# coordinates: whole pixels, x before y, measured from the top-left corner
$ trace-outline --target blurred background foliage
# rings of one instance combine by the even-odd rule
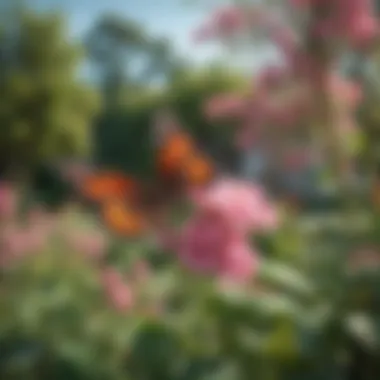
[[[204,112],[204,102],[213,95],[231,91],[242,91],[244,87],[244,78],[223,68],[214,68],[198,72],[188,70],[173,78],[171,82],[164,88],[159,90],[144,90],[136,91],[133,96],[126,95],[120,107],[112,112],[104,112],[95,128],[94,146],[95,146],[94,158],[99,165],[116,167],[140,175],[152,175],[152,132],[150,128],[153,118],[158,110],[162,108],[171,108],[183,125],[206,151],[218,158],[226,157],[226,152],[236,154],[231,138],[233,130],[224,123],[209,122]],[[233,162],[234,156],[228,153],[228,158]],[[226,163],[231,165],[231,161]]]
[[[15,172],[15,168],[33,168],[43,162],[75,154],[84,155],[88,152],[89,134],[94,115],[100,104],[98,95],[95,89],[78,79],[77,71],[84,48],[70,42],[67,38],[64,19],[59,15],[42,15],[23,10],[13,15],[13,23],[4,25],[0,44],[1,62],[0,83],[1,89],[0,121],[1,125],[1,164],[4,170]]]
[[[204,101],[214,94],[244,89],[247,85],[246,79],[235,71],[223,65],[215,64],[205,68],[195,68],[178,55],[168,39],[152,37],[136,22],[110,14],[103,15],[86,34],[82,44],[70,41],[67,31],[66,19],[61,14],[39,13],[23,6],[7,13],[0,24],[0,82],[2,98],[0,106],[0,117],[2,132],[0,152],[0,168],[4,175],[18,173],[23,176],[42,171],[51,170],[52,163],[76,157],[107,167],[117,168],[142,176],[150,176],[152,171],[152,142],[150,124],[155,112],[162,107],[172,108],[179,119],[205,149],[220,160],[228,154],[227,167],[236,166],[238,155],[231,142],[231,129],[221,123],[217,126],[206,119],[203,108]],[[84,80],[80,75],[83,65],[92,66],[93,74],[92,81]]]

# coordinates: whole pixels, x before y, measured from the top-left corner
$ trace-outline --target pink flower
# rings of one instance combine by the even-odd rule
[[[39,253],[44,249],[47,242],[47,235],[43,229],[38,228],[38,226],[31,226],[24,228],[13,226],[7,226],[2,232],[0,239],[0,258],[1,266],[6,266],[18,261],[30,254]]]
[[[357,15],[353,19],[351,23],[347,32],[349,41],[355,45],[361,45],[365,44],[373,39],[377,35],[379,30],[379,26],[377,20],[373,15],[366,13],[361,14]]]
[[[265,87],[274,87],[281,83],[286,79],[288,78],[289,73],[286,67],[278,66],[268,66],[261,72],[259,77],[258,79],[259,85],[261,85]]]
[[[0,239],[0,266],[5,267],[20,259],[24,254],[27,247],[26,241],[23,232],[18,228],[14,226],[7,226],[2,232]]]
[[[181,235],[181,241],[178,254],[184,265],[194,271],[209,272],[214,273],[220,270],[223,264],[224,257],[223,256],[226,246],[228,246],[234,237],[234,235],[224,220],[214,215],[196,216],[189,220],[187,224],[184,228]]]
[[[132,267],[131,276],[134,282],[140,283],[146,281],[150,276],[150,268],[148,264],[145,260],[139,260],[134,263]]]
[[[212,23],[219,34],[224,35],[228,35],[235,32],[239,31],[245,24],[246,19],[243,10],[235,6],[226,6],[221,8],[217,9],[212,18]]]
[[[240,241],[236,241],[229,246],[230,254],[226,255],[226,259],[222,268],[220,274],[224,279],[233,281],[234,282],[246,282],[250,280],[257,272],[259,264],[258,254],[252,251],[252,250],[247,243]]]
[[[49,231],[45,228],[42,226],[37,226],[31,226],[25,230],[24,235],[24,237],[27,243],[27,248],[26,250],[31,253],[38,253],[45,249],[46,246],[48,241],[49,235]]]
[[[317,19],[315,25],[311,25],[317,36],[324,38],[327,41],[331,39],[342,39],[356,47],[364,45],[372,40],[378,33],[378,22],[373,11],[371,1],[365,0],[290,0],[291,5],[298,8],[304,8],[305,6],[322,5],[328,15],[327,17]]]
[[[73,249],[79,253],[83,254],[87,257],[96,259],[100,258],[105,254],[106,244],[106,240],[105,236],[99,233],[93,232],[71,232],[67,238],[69,244]]]
[[[196,191],[192,195],[193,200],[196,207],[201,213],[215,215],[225,221],[232,229],[244,234],[248,232],[259,232],[272,229],[277,226],[278,220],[276,211],[259,187],[247,182],[229,179],[223,179],[216,182],[204,189]]]
[[[4,183],[0,183],[0,220],[8,219],[12,218],[15,214],[17,210],[17,197],[15,192],[11,185],[3,182]]]
[[[203,41],[218,38],[227,38],[243,31],[250,26],[258,23],[263,24],[264,20],[266,21],[265,14],[257,9],[256,8],[248,9],[244,9],[240,7],[230,5],[221,7],[215,10],[209,19],[196,31],[194,36],[196,41]]]
[[[215,37],[214,33],[216,32],[213,29],[212,25],[208,25],[206,24],[201,27],[197,29],[194,33],[193,38],[195,42],[203,42],[211,39]]]
[[[362,99],[363,95],[361,88],[359,84],[340,76],[336,75],[331,75],[328,80],[328,85],[331,92],[337,99],[345,103],[349,108],[353,108],[357,106]]]
[[[294,33],[291,28],[287,28],[282,26],[277,26],[271,29],[271,36],[274,41],[284,55],[288,61],[294,55],[297,45],[297,40]]]
[[[242,116],[245,110],[246,106],[246,102],[243,97],[232,94],[225,94],[214,97],[206,103],[205,110],[206,116],[211,119],[230,118],[234,118]]]
[[[133,293],[130,287],[124,282],[123,278],[120,273],[116,270],[112,268],[107,268],[102,272],[101,278],[104,290],[107,297],[111,304],[116,310],[121,311],[127,311],[131,309],[134,303]]]
[[[181,243],[178,250],[178,255],[180,260],[185,267],[197,273],[213,275],[220,277],[225,277],[239,282],[246,281],[251,278],[255,272],[257,260],[254,254],[241,236],[237,235],[224,220],[216,215],[207,214],[200,214],[194,216],[188,223],[183,230],[181,236]]]
[[[32,226],[41,230],[45,231],[46,235],[51,234],[56,226],[59,219],[54,215],[50,213],[39,207],[34,207],[29,211],[28,216],[28,225]]]

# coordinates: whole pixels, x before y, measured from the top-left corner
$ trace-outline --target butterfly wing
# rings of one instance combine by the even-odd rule
[[[169,179],[179,179],[184,163],[192,156],[194,148],[193,145],[192,140],[185,134],[177,132],[167,138],[166,142],[157,150],[157,167],[159,175],[164,178]]]
[[[137,182],[133,179],[116,172],[101,172],[99,173],[94,173],[88,176],[85,179],[81,187],[82,193],[87,199],[97,202],[101,202],[111,198],[121,198],[134,196],[137,192],[138,187]]]
[[[82,185],[82,194],[88,199],[98,204],[99,206],[102,219],[108,228],[114,232],[124,236],[136,236],[142,233],[146,226],[145,217],[143,213],[139,211],[137,207],[139,198],[140,187],[136,180],[117,172],[100,172],[89,175],[84,181]]]
[[[215,169],[212,163],[209,159],[204,156],[200,154],[195,154],[184,161],[182,169],[182,173],[186,186],[191,187],[198,186],[202,186],[208,184],[213,178],[215,173]]]
[[[101,206],[102,219],[110,230],[120,235],[130,237],[134,237],[139,235],[145,231],[147,224],[147,222],[144,214],[122,199],[111,199],[104,202]]]
[[[162,182],[166,182],[167,186],[178,187],[197,185],[202,185],[210,181],[214,173],[214,169],[210,160],[200,153],[190,135],[186,133],[179,127],[179,124],[169,113],[159,114],[158,120],[154,126],[154,132],[156,137],[155,141],[157,149],[156,160],[158,176]]]

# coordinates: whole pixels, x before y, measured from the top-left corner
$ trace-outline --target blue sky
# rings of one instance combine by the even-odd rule
[[[94,21],[105,12],[113,12],[138,21],[142,23],[146,29],[154,35],[169,37],[180,55],[199,65],[206,63],[215,59],[224,60],[228,65],[242,69],[247,72],[253,72],[262,67],[267,62],[279,59],[271,50],[254,48],[246,50],[247,54],[227,54],[218,44],[196,44],[191,40],[192,33],[209,15],[215,4],[220,5],[230,0],[23,0],[36,10],[46,11],[58,9],[67,14],[71,37],[80,38],[89,29]]]
[[[95,19],[105,12],[114,12],[134,19],[141,22],[145,27],[157,36],[161,35],[169,37],[180,53],[195,61],[200,63],[214,57],[218,54],[219,50],[216,46],[205,46],[195,45],[191,40],[191,33],[202,21],[207,15],[207,8],[194,1],[178,0],[27,0],[27,2],[32,8],[45,11],[46,10],[61,9],[68,15],[71,36],[80,37],[91,25]]]

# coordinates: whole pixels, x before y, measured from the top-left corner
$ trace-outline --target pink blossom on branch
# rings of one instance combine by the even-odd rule
[[[227,6],[217,10],[214,15],[213,19],[213,23],[215,28],[218,32],[222,34],[226,34],[231,33],[236,31],[240,28],[243,27],[246,22],[246,18],[242,9],[234,6]]]
[[[330,75],[328,82],[328,86],[331,93],[337,102],[343,103],[350,109],[356,108],[359,104],[363,97],[362,91],[360,85],[341,76],[336,75]]]
[[[326,40],[333,39],[344,41],[355,47],[360,47],[365,45],[378,36],[379,28],[377,19],[372,5],[372,1],[366,0],[289,0],[289,4],[293,7],[307,11],[311,8],[323,8],[325,16],[321,18],[317,18],[311,28],[315,31],[316,35]]]
[[[352,44],[356,46],[360,46],[369,42],[378,35],[379,31],[379,25],[377,19],[373,15],[366,13],[358,15],[353,19],[351,24],[348,27],[347,33],[347,37]]]
[[[180,262],[187,268],[197,273],[212,275],[222,278],[226,277],[237,282],[245,282],[251,278],[255,273],[257,269],[258,261],[256,253],[252,251],[248,245],[241,236],[236,234],[230,227],[225,220],[216,215],[196,214],[193,218],[188,221],[181,234],[181,240],[177,252]]]
[[[223,36],[228,36],[241,30],[241,29],[246,23],[246,18],[242,10],[237,7],[233,6],[226,6],[216,10],[208,21],[197,30],[194,37],[196,41],[202,41],[217,38]]]
[[[194,35],[194,39],[199,42],[233,37],[239,35],[250,32],[257,27],[269,29],[275,29],[278,25],[278,21],[275,16],[274,18],[272,13],[263,8],[253,4],[249,5],[245,4],[244,6],[229,5],[220,7],[215,10],[207,21],[203,23],[201,27],[197,29]]]
[[[257,86],[260,88],[267,89],[276,88],[290,78],[290,72],[288,68],[284,65],[280,66],[281,65],[270,65],[261,70],[257,79]]]
[[[278,216],[275,209],[265,195],[261,188],[250,183],[231,179],[222,179],[217,181],[207,188],[200,190],[192,194],[192,198],[197,211],[206,215],[215,215],[223,220],[229,225],[231,229],[239,233],[246,234],[250,232],[260,232],[275,229],[278,224]]]
[[[231,94],[222,94],[212,98],[206,103],[205,108],[205,113],[208,118],[212,119],[237,118],[242,117],[247,106],[246,101],[242,96]]]

